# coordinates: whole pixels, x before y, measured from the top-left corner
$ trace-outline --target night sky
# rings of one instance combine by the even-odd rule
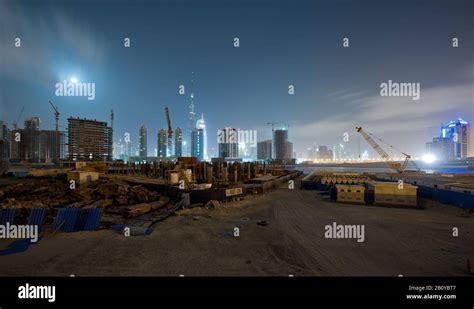
[[[270,139],[271,127],[265,124],[270,121],[289,123],[289,136],[297,153],[304,156],[312,144],[333,146],[342,142],[344,131],[349,133],[348,148],[357,153],[357,134],[353,128],[360,125],[412,155],[423,155],[425,143],[438,134],[440,124],[459,117],[474,123],[474,2],[470,0],[382,1],[195,1],[4,1],[0,0],[0,120],[6,121],[10,127],[24,105],[25,109],[23,117],[40,116],[43,129],[54,129],[54,116],[48,100],[53,100],[61,112],[61,126],[65,129],[69,115],[109,121],[110,108],[115,110],[114,141],[129,131],[135,148],[138,143],[138,130],[142,123],[148,128],[148,153],[153,156],[158,128],[166,128],[163,106],[169,105],[173,126],[188,130],[188,110],[191,72],[195,72],[195,102],[197,117],[203,113],[207,126],[209,148],[216,147],[216,130],[227,126],[258,131],[258,140]],[[90,101],[83,97],[55,97],[55,84],[73,76],[82,82],[95,82],[97,99]],[[416,102],[409,97],[380,97],[380,83],[389,81],[421,83],[421,98]],[[179,95],[177,87],[182,84],[187,87],[185,96]],[[15,37],[22,38],[22,48],[14,48]],[[342,48],[343,37],[350,38],[350,48]],[[459,48],[452,48],[452,37],[459,37]],[[131,38],[131,48],[123,47],[125,37]],[[289,84],[295,86],[295,95],[288,95]],[[240,39],[240,48],[233,47],[235,36]],[[363,150],[370,148],[365,142],[361,142]]]

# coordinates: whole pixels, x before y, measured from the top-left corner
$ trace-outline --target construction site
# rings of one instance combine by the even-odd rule
[[[307,180],[295,172],[279,176],[265,177],[261,182],[258,176],[245,184],[212,189],[193,189],[180,191],[178,186],[166,185],[163,180],[108,174],[88,183],[82,183],[74,190],[69,189],[66,176],[34,180],[1,188],[3,222],[34,223],[41,226],[41,241],[21,250],[12,246],[12,240],[1,240],[1,276],[93,276],[97,275],[192,276],[425,276],[463,276],[471,274],[469,262],[473,255],[472,212],[425,198],[416,198],[418,207],[406,207],[369,205],[355,198],[348,203],[348,198],[338,194],[335,201],[325,190],[301,190]],[[360,243],[350,239],[327,239],[324,235],[324,226],[334,223],[352,225],[361,224],[365,226],[365,242]],[[331,175],[333,183],[347,181],[356,175]],[[41,208],[46,209],[43,220],[38,218]],[[458,228],[459,236],[453,236],[453,228]],[[295,189],[287,184],[294,178]],[[123,231],[129,226],[130,237]],[[86,210],[101,209],[96,214]],[[12,209],[18,210],[15,215],[10,214]],[[358,175],[358,181],[363,180],[364,176]],[[336,183],[337,190],[343,189]]]
[[[25,177],[0,177],[0,225],[37,226],[40,233],[39,241],[0,239],[0,276],[100,276],[104,275],[191,276],[468,276],[473,274],[470,264],[474,254],[474,235],[472,227],[474,204],[474,175],[429,174],[407,169],[411,156],[405,153],[405,162],[394,162],[372,136],[359,127],[355,129],[379,154],[392,172],[340,172],[317,170],[304,174],[296,167],[291,168],[275,160],[268,162],[230,162],[217,158],[205,163],[194,157],[178,157],[174,159],[139,163],[108,160],[110,153],[111,130],[106,123],[70,118],[69,139],[73,161],[64,161],[51,167],[29,165]],[[328,238],[324,229],[330,225],[364,226],[364,241]],[[169,126],[167,138],[170,143],[172,133],[168,108],[164,107]],[[60,114],[52,103],[57,118]],[[95,141],[84,140],[84,135]]]
[[[370,173],[339,173],[318,171],[305,175],[296,170],[287,170],[283,165],[258,163],[197,162],[195,158],[182,157],[175,162],[144,164],[77,162],[73,168],[31,169],[27,178],[4,178],[0,188],[1,224],[38,224],[41,237],[39,243],[27,244],[9,239],[0,239],[1,276],[68,276],[118,275],[199,276],[368,276],[382,276],[471,275],[470,262],[474,254],[472,193],[465,192],[474,186],[472,175],[428,175],[416,172]],[[365,226],[366,235],[363,244],[349,239],[327,239],[323,228],[332,223]],[[460,233],[453,237],[453,228]]]

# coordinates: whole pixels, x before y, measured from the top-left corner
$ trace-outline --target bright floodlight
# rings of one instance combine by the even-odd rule
[[[78,81],[76,77],[71,77],[70,80],[72,83],[77,83]]]
[[[432,154],[427,154],[423,156],[423,161],[426,163],[430,164],[434,162],[435,160],[436,162],[436,157]]]

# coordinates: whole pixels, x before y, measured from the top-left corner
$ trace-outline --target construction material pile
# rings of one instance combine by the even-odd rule
[[[160,199],[160,194],[149,190],[141,185],[132,186],[125,182],[120,180],[100,179],[87,185],[79,186],[74,189],[69,188],[69,184],[66,180],[56,179],[44,179],[3,187],[0,191],[0,207],[7,208],[31,208],[86,207],[96,207],[105,208],[111,206],[129,205],[154,202]]]

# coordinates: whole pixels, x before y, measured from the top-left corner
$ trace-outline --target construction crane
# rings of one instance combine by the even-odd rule
[[[395,170],[400,173],[404,173],[403,172],[407,166],[408,162],[411,158],[411,156],[401,151],[393,146],[386,143],[382,140],[374,135],[363,130],[362,127],[356,127],[356,131],[361,134],[364,138],[385,161],[389,167]],[[392,160],[392,159],[382,148],[371,136],[386,144],[390,147],[396,150],[405,156],[405,161],[401,164]]]
[[[17,119],[17,120],[13,122],[13,129],[16,130],[17,130],[17,126],[20,119],[22,115],[24,110],[24,106],[23,106]]]
[[[168,128],[168,146],[171,152],[171,150],[172,142],[173,132],[172,128],[171,123],[168,106],[166,104],[164,108],[164,109],[166,117]]]
[[[50,99],[49,102],[50,104],[54,110],[55,121],[56,141],[55,140],[56,146],[56,148],[54,153],[54,157],[55,163],[59,163],[60,142],[59,137],[59,118],[60,114],[57,107],[55,106],[54,105]]]
[[[57,107],[53,105],[52,101],[50,100],[49,102],[52,107],[53,108],[55,112],[54,111],[55,121],[55,130],[58,131],[59,131],[59,118],[60,114]]]
[[[265,124],[270,125],[272,125],[272,132],[274,132],[274,128],[275,124],[279,124],[276,122],[268,122]]]
[[[275,130],[275,125],[282,124],[289,127],[290,126],[281,122],[268,122],[265,124],[273,126],[272,127],[272,132],[276,131]]]
[[[290,127],[290,123],[276,122],[268,122],[265,124],[273,126],[272,127],[272,132],[276,131],[275,130],[275,125],[281,124],[285,127],[284,128],[288,129]]]

